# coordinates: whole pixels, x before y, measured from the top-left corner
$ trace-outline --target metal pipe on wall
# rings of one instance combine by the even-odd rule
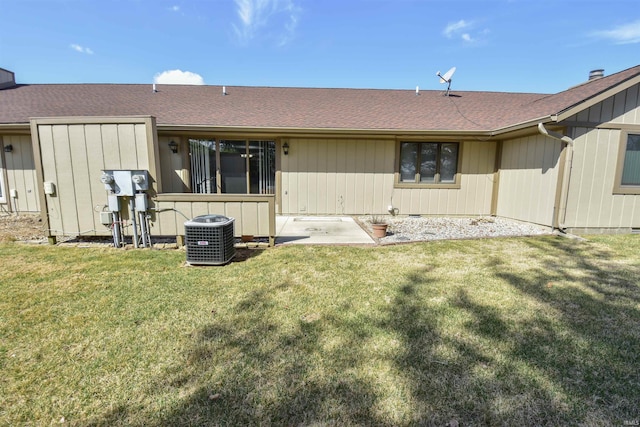
[[[119,214],[118,212],[112,212],[113,217],[112,228],[112,233],[114,241],[114,246],[118,248],[121,247],[121,226]]]
[[[554,218],[554,222],[558,229],[562,231],[566,229],[565,220],[566,222],[566,212],[569,194],[569,186],[571,175],[573,156],[574,140],[568,136],[550,131],[545,127],[543,123],[539,123],[538,126],[539,133],[543,135],[563,142],[567,151],[566,154],[565,162],[562,168],[562,172],[560,188],[559,201],[560,201],[556,218]]]
[[[135,199],[131,197],[130,196],[128,201],[129,205],[130,213],[130,218],[132,223],[132,227],[133,239],[134,247],[137,248],[139,247],[139,237],[138,233],[137,222],[135,212]]]
[[[139,219],[141,235],[143,247],[151,247],[149,232],[149,227],[146,212],[140,211],[138,214],[138,219]]]

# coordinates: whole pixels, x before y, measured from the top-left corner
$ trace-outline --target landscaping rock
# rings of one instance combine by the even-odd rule
[[[389,225],[387,236],[378,240],[380,244],[420,241],[442,240],[451,239],[465,239],[514,236],[527,236],[551,234],[551,228],[501,218],[487,217],[395,217],[387,216],[386,221]],[[368,217],[360,217],[359,221],[367,227],[371,227]]]

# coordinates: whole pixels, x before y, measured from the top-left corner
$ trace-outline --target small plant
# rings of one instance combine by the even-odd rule
[[[371,215],[370,219],[370,223],[373,224],[387,224],[386,220],[383,215]]]
[[[371,215],[370,220],[372,230],[372,234],[374,238],[378,238],[378,239],[382,238],[386,236],[387,232],[388,225],[384,216],[380,215]]]

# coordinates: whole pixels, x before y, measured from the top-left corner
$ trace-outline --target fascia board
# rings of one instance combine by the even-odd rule
[[[299,128],[277,127],[262,127],[224,126],[192,125],[181,125],[159,124],[157,127],[159,132],[167,133],[170,132],[202,132],[256,134],[274,134],[280,136],[319,135],[328,136],[387,136],[391,138],[401,135],[404,136],[447,136],[470,137],[478,136],[483,137],[491,136],[491,132],[474,130],[473,131],[449,130],[404,129],[355,129],[333,128]]]
[[[611,97],[639,83],[640,83],[640,75],[637,75],[620,83],[608,89],[582,101],[559,112],[555,116],[555,121],[561,121],[581,112],[582,111]]]
[[[8,124],[0,124],[0,133],[7,133],[14,132],[25,133],[29,133],[30,129],[30,124],[28,123],[12,123]]]
[[[35,122],[39,125],[75,124],[122,124],[135,122],[136,123],[146,123],[147,120],[153,116],[147,115],[134,115],[130,116],[77,116],[55,117],[36,117],[31,119],[32,122]]]

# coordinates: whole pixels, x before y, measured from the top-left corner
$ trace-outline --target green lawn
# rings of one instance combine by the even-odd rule
[[[462,425],[623,425],[640,419],[640,235],[594,237],[585,242],[553,237],[439,242],[369,248],[292,246],[242,252],[238,260],[224,267],[184,267],[185,252],[50,247],[8,243],[0,246],[0,425],[122,425],[145,426],[184,425],[444,425],[455,419]]]

